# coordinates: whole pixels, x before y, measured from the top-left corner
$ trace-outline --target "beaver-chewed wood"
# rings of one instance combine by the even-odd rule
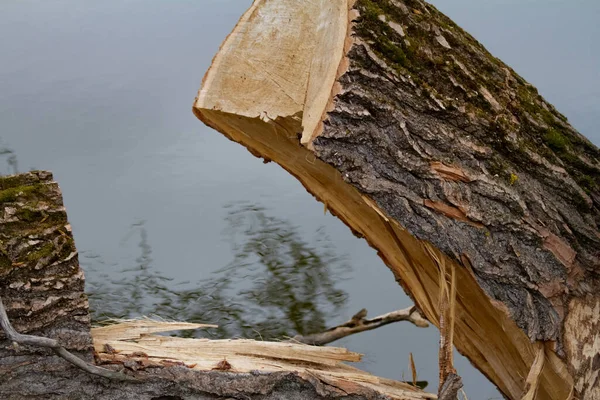
[[[571,392],[584,398],[600,398],[600,365],[593,358],[599,352],[600,268],[600,150],[568,123],[567,119],[539,95],[536,89],[430,4],[420,0],[354,0],[297,2],[290,0],[256,0],[221,47],[205,77],[193,111],[205,123],[247,147],[255,155],[275,161],[301,181],[314,196],[375,248],[429,320],[439,325],[439,294],[441,262],[455,270],[458,292],[454,341],[458,348],[511,399],[520,398],[526,391],[526,379],[538,354],[536,341],[544,344],[547,361],[539,379],[539,399],[565,399]]]
[[[436,397],[408,384],[380,378],[345,364],[361,360],[361,355],[339,348],[309,346],[295,343],[186,339],[155,335],[160,332],[215,327],[208,325],[145,320],[123,321],[119,324],[91,329],[87,298],[84,292],[84,275],[79,266],[77,253],[63,203],[61,191],[49,172],[36,171],[24,174],[0,178],[0,305],[5,306],[7,318],[2,317],[2,326],[6,329],[6,319],[19,334],[31,335],[21,341],[26,345],[11,342],[0,328],[0,398],[9,400],[28,399],[185,399],[246,398],[273,400],[285,398],[301,400],[350,398],[380,400],[389,399],[406,400],[431,399]],[[84,361],[100,365],[112,372],[110,379],[90,374],[59,357],[50,348],[34,345],[50,341],[41,338],[53,339]]]

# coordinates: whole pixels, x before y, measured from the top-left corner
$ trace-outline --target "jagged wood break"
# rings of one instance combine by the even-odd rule
[[[254,155],[275,161],[301,181],[308,191],[374,247],[429,320],[439,324],[440,262],[446,271],[455,271],[458,290],[454,344],[511,399],[520,398],[530,386],[525,384],[540,348],[535,342],[544,342],[545,362],[539,380],[538,399],[566,399],[571,392],[584,398],[600,398],[600,321],[600,152],[522,78],[431,5],[419,0],[317,0],[303,3],[294,0],[256,0],[221,47],[205,77],[193,110],[203,122],[247,147]]]
[[[21,345],[14,346],[0,327],[0,399],[98,399],[139,400],[192,398],[202,400],[221,398],[291,399],[304,400],[353,398],[359,400],[427,400],[435,397],[410,384],[377,377],[347,364],[361,360],[361,355],[341,348],[308,346],[303,344],[230,340],[183,339],[156,335],[161,332],[203,328],[208,325],[145,320],[124,321],[120,324],[91,329],[87,297],[84,293],[84,278],[59,187],[49,172],[35,171],[30,173],[0,178],[0,305],[6,305],[7,319],[19,333],[53,339],[88,362],[94,360],[110,371],[120,370],[116,380],[103,378],[87,373],[55,355],[50,349],[31,344],[32,340],[21,340]],[[424,323],[419,318],[412,317],[414,323]],[[124,373],[129,379],[123,382]]]

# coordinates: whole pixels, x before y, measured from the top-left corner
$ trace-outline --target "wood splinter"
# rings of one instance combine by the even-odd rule
[[[453,351],[456,310],[456,274],[453,265],[450,265],[450,283],[447,282],[448,268],[444,258],[439,257],[431,246],[427,245],[426,249],[439,268],[440,275],[439,292],[439,302],[440,316],[439,320],[440,336],[439,365],[440,381],[438,395],[438,400],[457,400],[458,392],[463,386],[462,380],[456,372],[453,362]]]
[[[545,348],[543,343],[538,343],[538,351],[536,357],[529,373],[526,380],[525,390],[524,391],[525,393],[522,400],[535,400],[537,393],[539,385],[540,377],[544,366],[545,360]]]

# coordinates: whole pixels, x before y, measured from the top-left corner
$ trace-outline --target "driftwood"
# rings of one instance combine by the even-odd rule
[[[538,399],[600,398],[600,151],[576,130],[522,78],[431,5],[421,0],[317,0],[303,3],[294,0],[256,0],[221,47],[205,77],[193,109],[199,119],[266,160],[276,162],[302,182],[308,191],[375,248],[426,318],[443,329],[445,336],[510,399],[519,399],[531,390],[529,377],[542,345],[544,364],[535,381]],[[443,286],[454,276],[456,296],[450,332],[444,322]],[[446,365],[446,378],[453,367]]]
[[[436,397],[409,384],[376,377],[345,363],[360,361],[361,355],[339,348],[310,346],[296,343],[257,342],[248,340],[219,340],[187,339],[156,335],[161,332],[212,327],[208,325],[145,320],[127,321],[91,329],[87,298],[84,293],[84,278],[58,186],[49,172],[38,172],[0,178],[0,328],[0,399],[7,399],[207,399],[342,399],[432,399]],[[406,318],[420,321],[412,311]]]

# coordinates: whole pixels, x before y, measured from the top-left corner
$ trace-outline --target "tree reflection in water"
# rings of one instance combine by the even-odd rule
[[[310,244],[302,239],[298,228],[281,218],[270,216],[263,207],[246,204],[228,206],[226,233],[233,249],[233,260],[226,266],[198,282],[197,288],[185,289],[152,267],[152,253],[144,223],[134,224],[133,228],[139,233],[141,254],[136,260],[136,267],[119,273],[127,279],[97,279],[87,284],[94,319],[98,322],[108,318],[131,318],[154,315],[170,319],[219,324],[219,328],[215,334],[219,337],[241,337],[267,340],[323,331],[328,320],[337,315],[346,302],[346,293],[338,288],[338,284],[350,270],[343,258],[336,255],[327,237],[319,230],[311,237],[315,240]]]
[[[0,160],[5,160],[7,168],[6,171],[2,168],[0,168],[0,175],[6,174],[18,174],[18,162],[17,157],[14,151],[2,143],[2,139],[0,137]]]

